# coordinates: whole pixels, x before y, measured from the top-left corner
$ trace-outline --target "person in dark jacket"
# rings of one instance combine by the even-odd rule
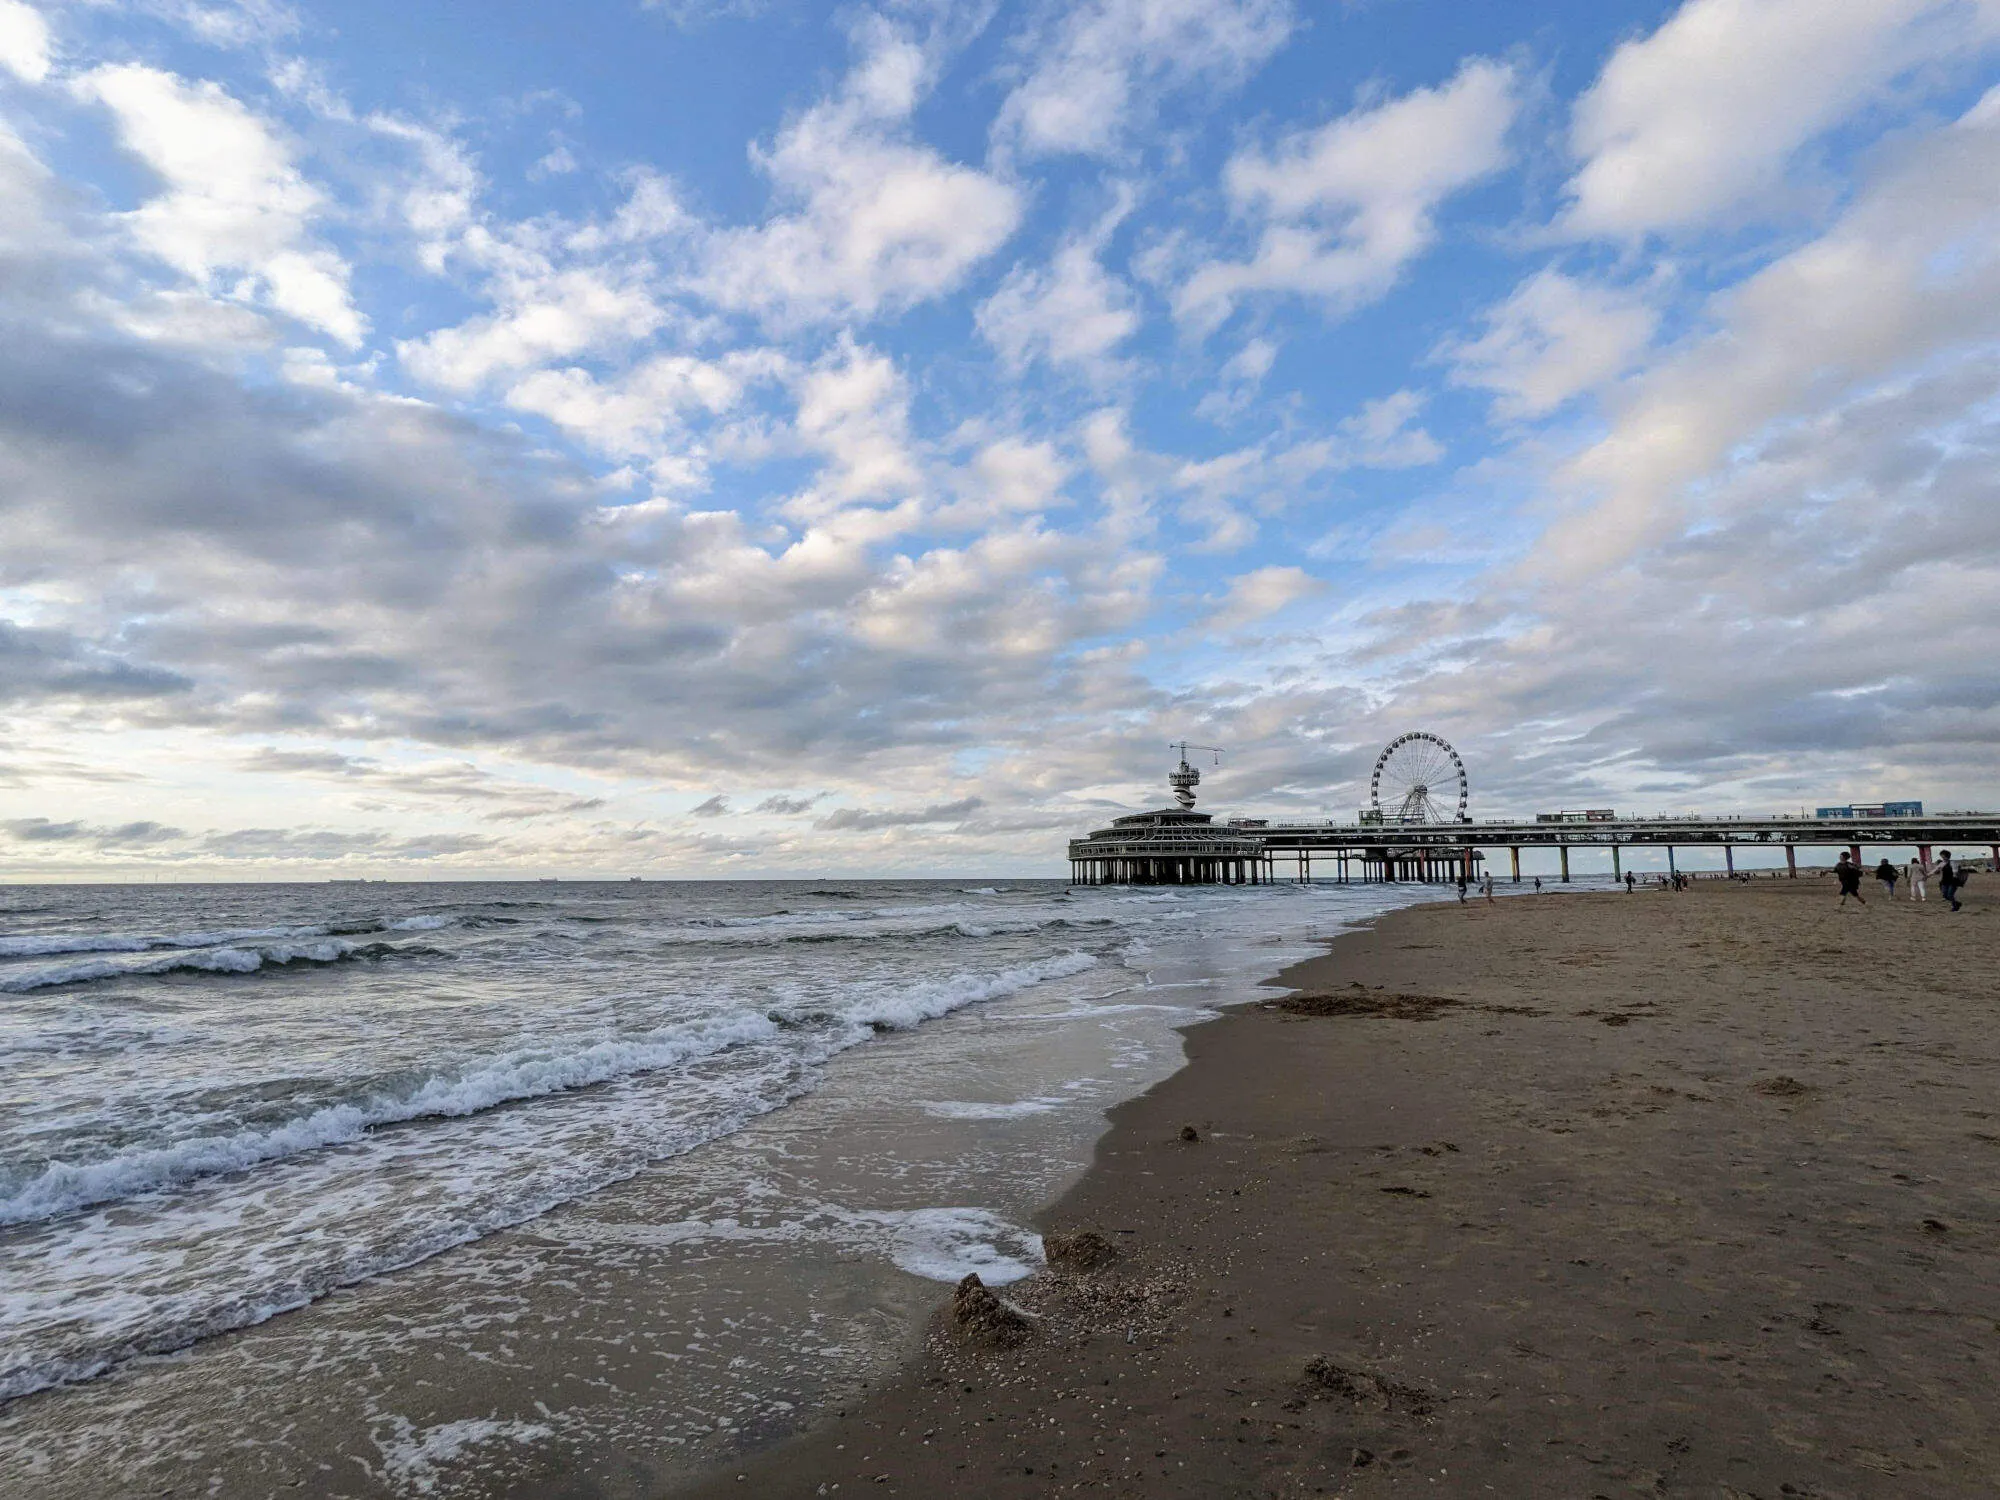
[[[1942,850],[1940,854],[1937,869],[1938,885],[1940,892],[1955,913],[1962,909],[1958,894],[1965,882],[1962,873],[1954,864],[1949,850]]]
[[[1860,895],[1861,867],[1852,861],[1848,853],[1843,850],[1834,869],[1840,888],[1840,905],[1844,907],[1850,897],[1865,906],[1865,898]]]
[[[1884,856],[1879,863],[1874,873],[1876,878],[1883,884],[1886,898],[1893,899],[1899,874],[1896,868]]]

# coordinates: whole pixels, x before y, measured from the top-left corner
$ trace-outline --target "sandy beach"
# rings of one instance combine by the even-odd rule
[[[998,1309],[974,1293],[938,1310],[925,1350],[898,1380],[690,1494],[1283,1496],[1398,1491],[1526,1496],[1987,1496],[2000,1492],[2000,1048],[1994,1044],[1999,937],[1977,887],[1964,913],[1896,901],[1840,910],[1828,880],[1699,883],[1690,893],[1554,894],[1399,911],[1279,976],[1292,991],[1189,1031],[1185,1069],[1117,1110],[1086,1177],[1041,1219],[1046,1234],[1102,1236],[1074,1249],[1069,1262],[1007,1290]]]

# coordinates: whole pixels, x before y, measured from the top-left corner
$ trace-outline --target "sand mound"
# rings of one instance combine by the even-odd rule
[[[1098,1232],[1085,1230],[1071,1235],[1050,1234],[1043,1237],[1044,1256],[1049,1266],[1059,1270],[1077,1272],[1090,1272],[1111,1264],[1120,1258],[1120,1253],[1112,1242]]]
[[[1446,998],[1366,989],[1357,983],[1347,990],[1334,992],[1300,992],[1269,1002],[1269,1007],[1288,1014],[1321,1017],[1387,1018],[1411,1020],[1429,1020],[1445,1010],[1458,1007],[1462,1002]]]
[[[975,1273],[966,1276],[958,1285],[952,1304],[952,1317],[960,1333],[970,1342],[992,1348],[1007,1349],[1017,1347],[1026,1341],[1033,1331],[1033,1325],[1025,1314],[993,1293]]]

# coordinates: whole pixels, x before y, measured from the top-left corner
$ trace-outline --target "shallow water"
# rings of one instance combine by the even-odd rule
[[[357,1493],[465,1493],[615,1454],[610,1490],[713,1459],[895,1358],[931,1281],[1022,1276],[1039,1261],[1039,1241],[1021,1225],[1083,1165],[1105,1108],[1165,1075],[1180,1057],[1176,1028],[1268,974],[1341,924],[1436,889],[1380,887],[1072,891],[1054,883],[760,883],[6,889],[0,903],[0,1393],[31,1398],[0,1406],[0,1458],[48,1481],[86,1450],[131,1488],[173,1481],[253,1494],[308,1471]],[[287,1393],[298,1407],[284,1424],[231,1400],[244,1389]]]

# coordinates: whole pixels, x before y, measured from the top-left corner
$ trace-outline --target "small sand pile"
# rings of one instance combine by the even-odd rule
[[[958,1285],[952,1304],[952,1317],[960,1333],[970,1342],[991,1348],[1012,1349],[1027,1341],[1033,1330],[1033,1325],[1024,1313],[997,1296],[973,1273],[966,1276]]]
[[[1434,1406],[1435,1396],[1421,1387],[1392,1380],[1375,1372],[1343,1365],[1323,1355],[1312,1360],[1305,1368],[1305,1382],[1311,1394],[1342,1398],[1365,1410],[1419,1417],[1429,1416]]]
[[[1288,1014],[1321,1017],[1388,1018],[1420,1021],[1433,1019],[1444,1011],[1458,1007],[1461,1002],[1447,998],[1367,989],[1357,983],[1346,990],[1335,992],[1299,992],[1267,1003],[1269,1007]]]
[[[1045,1261],[1053,1269],[1066,1272],[1087,1273],[1111,1264],[1120,1259],[1120,1253],[1114,1244],[1102,1234],[1088,1230],[1068,1235],[1052,1234],[1042,1237]]]

